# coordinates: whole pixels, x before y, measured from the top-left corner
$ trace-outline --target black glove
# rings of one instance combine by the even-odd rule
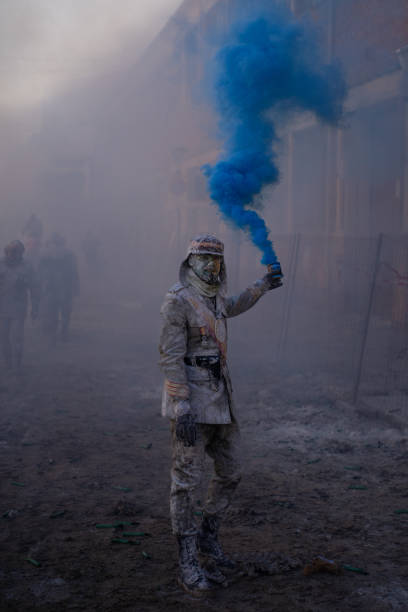
[[[176,418],[176,436],[178,440],[183,442],[185,447],[193,447],[195,444],[197,436],[196,424],[193,416],[189,412],[188,414],[184,414]]]
[[[263,278],[263,280],[267,282],[269,286],[268,285],[268,290],[271,290],[279,287],[283,285],[282,281],[283,275],[280,265],[279,268],[277,268],[272,271],[267,273]]]

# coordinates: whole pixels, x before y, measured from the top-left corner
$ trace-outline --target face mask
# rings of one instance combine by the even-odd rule
[[[221,269],[222,257],[216,255],[206,254],[201,255],[191,255],[189,262],[191,267],[197,276],[206,283],[213,285],[219,284],[219,276]]]

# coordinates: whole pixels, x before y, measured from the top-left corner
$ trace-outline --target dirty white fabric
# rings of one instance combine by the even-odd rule
[[[160,342],[160,364],[165,376],[162,405],[162,414],[172,419],[176,418],[176,406],[180,400],[188,400],[197,422],[211,424],[227,424],[234,420],[232,389],[226,360],[227,342],[227,318],[241,314],[253,306],[268,289],[268,284],[263,280],[257,281],[236,297],[224,297],[223,291],[219,291],[215,299],[203,297],[188,281],[188,274],[183,261],[181,273],[182,282],[175,284],[166,295],[161,311],[162,323]],[[184,357],[209,356],[219,355],[222,363],[222,373],[221,380],[217,380],[208,368],[185,365]]]
[[[215,285],[211,285],[205,282],[199,278],[192,268],[189,268],[187,272],[187,278],[188,284],[194,288],[202,295],[208,297],[214,297],[217,295],[219,288],[219,284]]]
[[[199,425],[197,431],[197,440],[194,447],[186,447],[176,438],[174,422],[172,425],[172,445],[173,457],[171,475],[170,510],[173,534],[184,536],[194,535],[198,532],[194,513],[195,507],[195,494],[199,488],[204,474],[204,463],[206,454],[214,461],[214,473],[209,484],[203,510],[206,515],[221,517],[229,505],[236,488],[241,478],[239,458],[240,452],[240,439],[238,426],[235,422],[225,426],[207,425]]]

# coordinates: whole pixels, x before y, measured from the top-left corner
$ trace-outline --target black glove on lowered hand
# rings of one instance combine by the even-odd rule
[[[184,414],[176,418],[176,436],[178,440],[183,442],[185,447],[190,447],[194,446],[196,441],[197,435],[196,425],[194,417],[189,413],[188,414]]]

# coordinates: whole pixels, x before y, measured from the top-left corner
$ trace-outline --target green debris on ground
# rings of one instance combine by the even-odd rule
[[[352,566],[350,565],[344,564],[343,563],[342,568],[348,571],[365,575],[368,575],[368,573],[365,569],[357,567]]]
[[[52,513],[49,517],[51,519],[53,519],[64,516],[66,512],[66,510],[59,510],[61,511],[56,511]]]
[[[368,488],[367,486],[361,485],[352,485],[348,487],[348,489],[355,490],[367,490]]]
[[[2,518],[9,518],[13,516],[13,513],[16,512],[12,510],[8,510],[6,511],[2,514]]]
[[[129,487],[119,486],[112,486],[112,489],[117,490],[124,492],[130,492],[133,490]]]
[[[147,445],[141,445],[141,448],[148,450],[150,450],[152,447],[152,443],[148,443]]]
[[[140,545],[142,541],[138,540],[134,540],[122,537],[111,538],[111,543],[116,544],[123,544],[136,545]]]
[[[142,551],[142,556],[146,559],[151,559],[151,556],[149,554],[144,551]]]
[[[141,537],[152,537],[152,534],[145,532],[123,532],[123,536],[125,537],[129,536],[130,537],[134,536]]]
[[[344,466],[344,469],[347,470],[354,471],[358,471],[362,469],[362,467],[360,466]]]
[[[113,543],[127,544],[131,542],[127,539],[123,538],[114,538],[110,541]]]
[[[31,558],[26,558],[25,561],[26,561],[37,567],[40,567],[41,563]]]
[[[273,505],[288,509],[292,509],[295,507],[293,503],[289,501],[273,501],[272,504]]]
[[[15,482],[17,481],[12,481],[12,483],[11,483],[13,486],[24,487],[27,485],[25,483]]]
[[[307,464],[313,464],[317,463],[321,461],[321,458],[317,458],[312,460],[307,461]]]
[[[399,510],[395,510],[394,513],[399,515],[404,514],[408,514],[408,509],[397,509]]]
[[[103,529],[116,528],[130,526],[138,523],[129,522],[125,521],[121,521],[119,522],[104,524],[97,524],[94,526],[98,529]]]

